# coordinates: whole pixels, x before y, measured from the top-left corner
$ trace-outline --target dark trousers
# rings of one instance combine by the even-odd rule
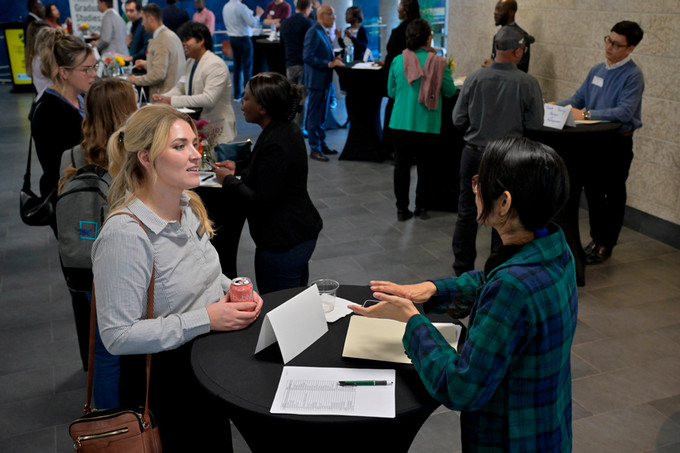
[[[405,210],[409,208],[410,175],[412,166],[416,164],[417,175],[415,209],[427,209],[427,200],[431,197],[433,182],[431,178],[432,172],[431,167],[437,163],[432,160],[434,148],[437,144],[437,134],[415,132],[395,129],[392,132],[395,152],[394,167],[394,191],[396,199],[396,206],[398,210]]]
[[[390,121],[394,104],[394,99],[389,97],[384,111],[383,131],[382,140],[383,138],[384,153],[383,157],[386,159],[388,158],[392,158],[395,152],[394,149],[394,145],[393,130],[389,126]]]
[[[479,166],[484,151],[466,144],[463,148],[460,169],[460,193],[458,203],[458,213],[452,243],[454,258],[453,268],[457,276],[474,269],[476,254],[476,238],[478,226],[477,221],[477,210],[475,202],[475,195],[472,190],[471,182],[474,175],[478,174]]]
[[[192,340],[176,349],[152,354],[149,399],[149,406],[158,426],[164,453],[181,452],[232,452],[231,430],[226,408],[217,397],[209,394],[197,381],[191,368],[190,355]],[[121,407],[143,407],[146,387],[145,355],[125,355],[121,357],[120,397]]]
[[[316,239],[312,239],[301,243],[288,250],[281,252],[268,251],[257,247],[255,257],[255,270],[257,287],[260,294],[265,294],[276,291],[289,288],[295,288],[307,286],[309,278],[309,269],[308,264],[316,245]]]
[[[623,223],[627,196],[626,183],[633,157],[633,136],[615,135],[616,137],[592,152],[596,161],[586,169],[586,175],[584,185],[585,194],[588,202],[590,230],[590,235],[595,243],[610,250],[616,245]]]
[[[232,47],[234,56],[234,75],[233,79],[234,99],[238,99],[242,97],[245,86],[252,76],[253,60],[253,45],[250,37],[230,37]]]
[[[324,126],[326,119],[329,101],[330,89],[321,90],[311,89],[307,89],[307,102],[306,125],[308,133],[308,139],[311,152],[316,151],[321,152],[321,148],[325,143],[326,135]]]

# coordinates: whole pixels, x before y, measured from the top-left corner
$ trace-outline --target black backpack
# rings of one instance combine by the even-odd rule
[[[73,290],[92,291],[92,271],[91,250],[94,242],[109,211],[107,197],[112,178],[104,168],[90,163],[78,169],[76,173],[66,181],[56,202],[56,212],[59,252],[68,287]]]

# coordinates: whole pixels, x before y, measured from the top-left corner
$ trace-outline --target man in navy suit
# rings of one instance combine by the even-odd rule
[[[303,50],[303,61],[304,65],[303,82],[307,90],[308,100],[306,121],[310,150],[310,159],[322,161],[329,161],[327,154],[337,154],[337,151],[329,149],[325,142],[326,135],[324,126],[329,100],[334,66],[345,66],[339,57],[335,57],[332,44],[331,31],[335,21],[335,14],[333,8],[328,5],[323,5],[318,8],[317,23],[310,28],[305,35]]]

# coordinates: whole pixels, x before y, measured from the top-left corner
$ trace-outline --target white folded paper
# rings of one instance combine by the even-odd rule
[[[328,323],[332,323],[348,315],[349,314],[354,313],[346,306],[351,305],[355,305],[360,306],[360,304],[347,300],[342,298],[336,297],[335,306],[334,310],[328,313],[325,313],[326,320]]]
[[[328,327],[317,287],[314,285],[266,314],[259,336],[255,352],[256,354],[277,341],[285,364],[290,361],[312,344],[319,338],[328,331]]]
[[[382,69],[380,68],[382,67],[375,63],[369,62],[358,62],[352,66],[352,69],[362,69],[377,70]]]
[[[568,126],[575,127],[575,122],[573,117],[571,105],[565,106],[561,106],[545,103],[544,106],[544,126],[557,129],[563,129],[564,125]]]

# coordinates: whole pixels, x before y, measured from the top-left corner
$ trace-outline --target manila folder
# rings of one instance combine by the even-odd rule
[[[408,364],[412,363],[404,350],[402,340],[405,330],[405,323],[387,319],[370,318],[354,315],[350,319],[342,356],[348,358],[356,358]],[[451,323],[434,323],[433,325],[439,330],[452,347],[457,348],[458,340],[460,336],[461,326]]]

